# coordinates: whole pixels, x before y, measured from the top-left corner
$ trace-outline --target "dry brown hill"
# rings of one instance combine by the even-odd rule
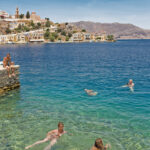
[[[69,24],[72,24],[82,29],[86,29],[88,31],[86,32],[97,33],[101,33],[106,32],[106,34],[113,34],[116,38],[123,39],[145,39],[150,38],[150,30],[145,30],[141,28],[131,24],[112,23],[102,23],[86,21],[82,21],[78,22],[73,22]]]

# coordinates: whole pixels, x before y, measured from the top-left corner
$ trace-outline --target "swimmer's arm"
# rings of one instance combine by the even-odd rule
[[[49,136],[57,132],[57,130],[51,130],[53,131],[49,131],[47,134],[47,136]]]
[[[106,144],[104,148],[104,150],[107,150],[107,148],[111,148],[111,145],[110,144]]]

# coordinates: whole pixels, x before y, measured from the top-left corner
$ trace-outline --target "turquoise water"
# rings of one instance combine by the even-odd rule
[[[59,121],[63,121],[65,125],[65,129],[69,134],[62,136],[52,150],[90,150],[96,138],[101,137],[105,143],[111,143],[111,150],[150,150],[150,40],[129,40],[125,41],[118,41],[115,43],[90,43],[68,44],[46,44],[10,45],[0,46],[0,59],[10,51],[13,61],[21,66],[20,71],[20,76],[21,88],[10,92],[0,97],[0,150],[23,150],[24,147],[44,138],[47,132],[56,128]],[[128,88],[121,88],[121,86],[127,83],[131,77],[135,83],[135,90],[133,94]],[[96,90],[99,94],[95,97],[91,97],[85,94],[84,88]],[[42,150],[50,143],[46,143],[34,147],[30,150]]]

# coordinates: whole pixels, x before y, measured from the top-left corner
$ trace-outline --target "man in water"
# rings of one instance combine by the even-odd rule
[[[133,80],[131,79],[130,79],[128,84],[127,85],[129,88],[133,88],[134,86]]]
[[[47,142],[47,141],[51,141],[50,145],[47,145],[49,146],[44,149],[46,150],[50,150],[51,148],[63,134],[67,133],[68,132],[64,131],[64,124],[61,122],[59,122],[58,125],[58,129],[53,130],[47,133],[47,135],[45,139],[38,141],[33,144],[29,146],[25,147],[25,149],[28,149],[36,145]]]
[[[111,146],[109,144],[106,144],[104,147],[103,142],[101,138],[97,138],[99,139],[96,139],[94,146],[90,149],[93,150],[108,150],[106,149]]]
[[[85,92],[90,96],[95,96],[99,93],[93,91],[93,90],[84,89]]]
[[[128,83],[125,85],[121,87],[129,87],[132,92],[134,91],[134,84],[132,79],[130,79]]]

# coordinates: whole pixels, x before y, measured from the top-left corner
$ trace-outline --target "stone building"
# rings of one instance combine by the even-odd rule
[[[19,17],[19,8],[17,6],[15,14],[15,18],[18,19]]]

